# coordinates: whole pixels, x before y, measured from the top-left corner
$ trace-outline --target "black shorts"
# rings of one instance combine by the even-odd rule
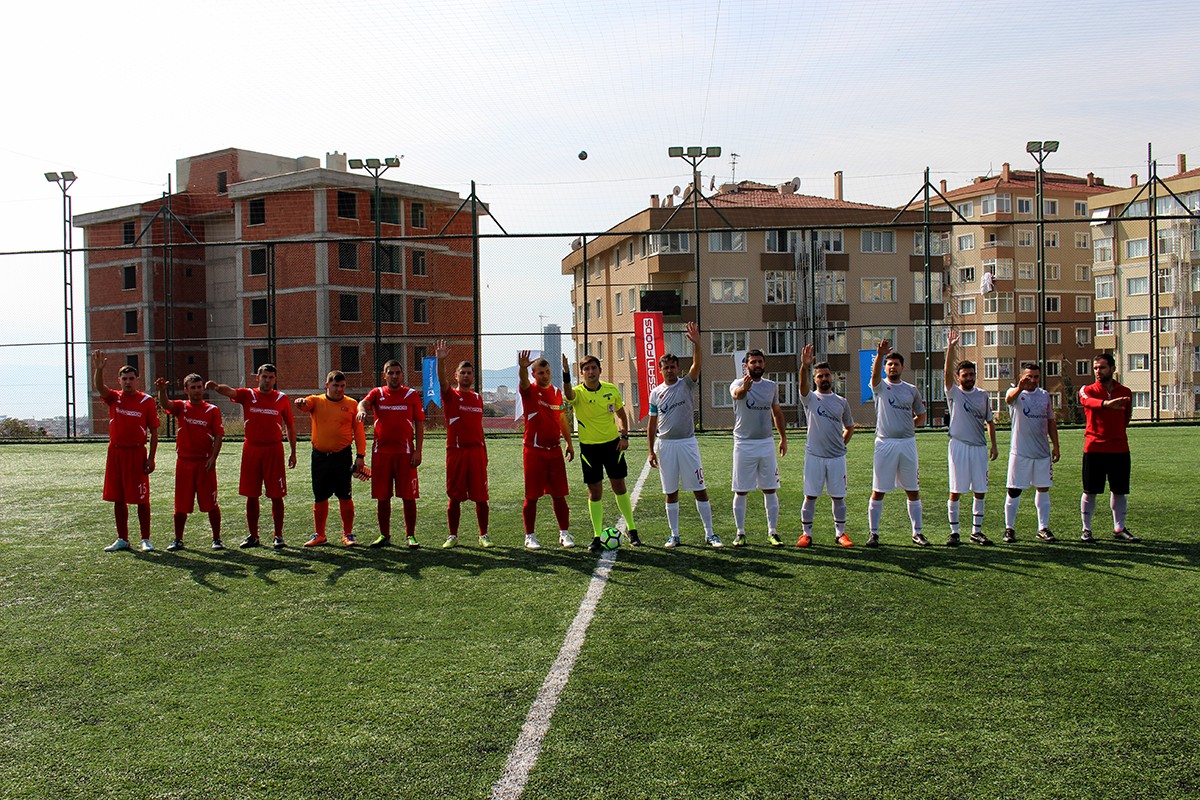
[[[580,444],[580,459],[583,471],[584,482],[589,485],[601,482],[606,472],[610,479],[624,479],[628,473],[627,464],[624,451],[618,449],[619,438],[609,442],[598,444]]]
[[[315,450],[312,454],[311,470],[314,499],[318,502],[328,500],[331,495],[335,495],[340,499],[351,499],[351,481],[353,466],[352,446],[348,446],[342,450],[330,454]]]
[[[1082,464],[1082,481],[1084,494],[1099,494],[1104,492],[1106,478],[1111,492],[1118,495],[1128,494],[1130,490],[1131,460],[1130,453],[1092,453],[1084,452]]]

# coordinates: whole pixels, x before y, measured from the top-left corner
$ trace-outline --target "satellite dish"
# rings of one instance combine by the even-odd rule
[[[679,185],[675,185],[672,190],[672,194],[675,196],[679,196],[681,193],[681,188]]]
[[[798,191],[801,185],[801,180],[798,176],[793,178],[790,182],[793,192]]]
[[[579,236],[571,242],[571,250],[574,251],[579,250],[582,246],[582,240]]]

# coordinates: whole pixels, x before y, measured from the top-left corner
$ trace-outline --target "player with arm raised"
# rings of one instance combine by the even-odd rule
[[[666,496],[666,513],[670,531],[665,547],[674,548],[680,544],[679,527],[679,493],[681,488],[693,492],[696,506],[703,525],[707,544],[717,549],[723,545],[713,528],[712,515],[695,430],[693,391],[697,384],[701,371],[702,349],[700,345],[700,332],[695,322],[688,322],[685,335],[692,343],[693,355],[689,371],[681,377],[679,373],[679,357],[670,353],[664,354],[659,361],[663,382],[652,389],[649,395],[649,415],[647,433],[648,457],[651,467],[659,469],[663,491]]]
[[[94,389],[109,409],[109,445],[106,458],[103,493],[103,500],[113,503],[117,539],[104,550],[111,552],[129,550],[128,504],[136,505],[141,541],[141,549],[148,552],[154,549],[150,539],[149,475],[155,470],[159,420],[154,399],[136,388],[138,370],[129,364],[118,369],[119,392],[104,385],[103,372],[107,359],[103,351],[93,351],[91,362]]]
[[[763,377],[765,370],[765,356],[760,349],[747,351],[743,376],[729,385],[735,411],[732,489],[734,493],[733,512],[736,528],[733,546],[744,546],[747,542],[745,523],[747,494],[757,487],[763,492],[768,528],[768,543],[776,548],[784,543],[778,534],[779,501],[777,491],[780,484],[773,431],[778,431],[780,439],[777,451],[781,457],[787,453],[787,436],[776,383]]]
[[[342,525],[342,543],[349,547],[357,544],[353,530],[355,511],[352,497],[351,474],[364,476],[366,443],[363,422],[357,418],[357,402],[345,395],[346,375],[335,369],[327,374],[325,394],[296,398],[295,407],[312,415],[312,446],[311,475],[314,498],[314,533],[306,543],[306,548],[327,544],[326,532],[330,497],[336,495],[339,500],[339,512]]]
[[[1032,486],[1037,488],[1035,503],[1039,527],[1038,538],[1048,542],[1057,541],[1049,528],[1051,504],[1049,491],[1053,482],[1053,466],[1060,458],[1057,426],[1051,395],[1040,387],[1041,371],[1037,363],[1027,362],[1022,365],[1022,374],[1018,384],[1007,391],[1005,399],[1009,409],[1012,429],[1010,454],[1007,477],[1007,496],[1005,506],[1005,530],[1002,541],[1010,543],[1016,541],[1015,526],[1022,491]]]
[[[1106,479],[1110,490],[1110,507],[1112,512],[1114,537],[1117,541],[1136,542],[1141,540],[1129,532],[1125,524],[1131,469],[1131,458],[1126,429],[1132,414],[1132,392],[1113,378],[1115,361],[1111,353],[1100,353],[1093,360],[1093,371],[1097,382],[1080,389],[1079,398],[1086,417],[1085,441],[1082,466],[1083,492],[1081,498],[1082,542],[1094,542],[1091,526],[1097,495],[1104,491]]]
[[[816,500],[826,490],[831,498],[836,543],[843,547],[851,547],[853,543],[846,533],[847,508],[845,500],[847,489],[847,446],[854,432],[855,426],[849,403],[833,391],[833,373],[829,362],[814,363],[815,355],[813,344],[807,344],[802,351],[799,379],[800,400],[806,417],[807,432],[804,465],[804,484],[805,500],[801,510],[802,532],[797,541],[798,548],[811,546]],[[817,391],[812,393],[809,388],[810,371],[814,375]]]
[[[383,366],[384,384],[371,390],[358,404],[358,420],[365,423],[368,411],[374,413],[374,431],[371,464],[372,497],[377,500],[377,516],[380,535],[369,547],[380,548],[391,544],[391,498],[398,495],[402,501],[407,546],[412,549],[421,547],[415,535],[419,486],[417,469],[422,461],[425,413],[421,392],[403,384],[403,369],[398,360],[390,359]]]
[[[161,377],[155,380],[159,405],[177,420],[176,439],[177,460],[176,464],[174,506],[174,540],[166,550],[175,551],[184,548],[184,534],[187,518],[197,505],[202,513],[207,513],[210,524],[212,550],[224,550],[221,538],[221,515],[218,499],[218,487],[215,465],[222,446],[224,432],[222,416],[218,407],[204,400],[204,379],[194,372],[183,379],[187,401],[171,400],[167,396],[168,381]]]
[[[475,368],[469,361],[460,361],[452,378],[445,376],[445,362],[451,350],[446,340],[440,338],[435,345],[439,382],[447,430],[446,439],[446,490],[448,498],[447,514],[449,535],[443,547],[457,546],[462,501],[474,501],[481,547],[492,547],[488,533],[489,515],[488,461],[483,428],[483,400],[481,395],[472,389],[475,381]]]
[[[976,364],[966,360],[956,362],[956,348],[960,339],[958,331],[949,331],[944,366],[944,390],[949,412],[948,443],[949,497],[947,504],[949,525],[951,530],[947,545],[956,547],[960,542],[960,497],[965,493],[973,493],[971,542],[981,545],[992,544],[982,530],[988,481],[988,461],[997,459],[996,431],[989,394],[976,386]],[[990,439],[990,451],[984,432]]]
[[[551,381],[551,366],[545,358],[531,359],[530,350],[518,353],[519,387],[524,419],[523,462],[525,497],[522,512],[525,531],[525,548],[541,549],[535,531],[538,498],[550,494],[559,529],[560,545],[573,548],[574,543],[569,531],[570,514],[566,498],[569,493],[564,457],[559,441],[566,440],[566,460],[573,460],[574,454],[571,431],[563,413],[563,394]],[[569,381],[569,375],[564,369],[564,378]],[[529,381],[532,369],[533,382]]]
[[[239,546],[243,548],[259,546],[260,495],[265,494],[271,500],[273,527],[273,547],[280,550],[285,546],[283,532],[285,508],[284,499],[287,494],[286,475],[282,440],[285,429],[290,447],[287,470],[296,466],[296,435],[292,408],[287,396],[276,389],[277,371],[273,364],[262,364],[256,371],[258,388],[235,388],[209,380],[204,387],[216,391],[242,406],[245,436],[238,492],[246,498],[247,536]]]
[[[878,547],[878,535],[885,494],[899,486],[907,495],[907,508],[912,526],[912,541],[919,546],[928,546],[929,542],[922,532],[922,509],[919,491],[919,476],[915,429],[926,421],[926,409],[916,386],[902,380],[905,360],[900,353],[892,351],[890,342],[886,339],[879,342],[872,367],[871,384],[876,411],[876,433],[873,464],[873,489],[868,509],[869,533],[865,547]],[[881,378],[886,370],[886,379]]]

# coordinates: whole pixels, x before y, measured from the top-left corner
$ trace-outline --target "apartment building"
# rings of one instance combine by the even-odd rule
[[[835,174],[835,198],[798,194],[796,182],[775,186],[748,181],[725,185],[693,207],[690,190],[680,198],[651,196],[650,205],[590,241],[578,241],[562,262],[562,274],[572,275],[573,335],[577,357],[589,352],[603,359],[605,378],[617,384],[631,407],[638,395],[632,313],[675,295],[680,313],[664,315],[667,349],[681,357],[682,370],[688,367],[692,353],[683,332],[686,321],[699,322],[705,365],[698,405],[698,421],[706,428],[731,427],[734,417],[728,385],[741,371],[732,354],[757,347],[767,353],[767,376],[780,383],[780,400],[789,424],[798,421],[797,382],[801,347],[813,342],[819,359],[832,362],[840,391],[848,395],[858,422],[873,425],[874,410],[861,403],[858,352],[887,337],[908,358],[909,378],[925,376],[925,259],[914,240],[921,238],[921,213],[845,201],[840,173]],[[933,284],[941,286],[945,258],[933,258]],[[930,309],[933,321],[940,325],[943,311],[939,292]],[[940,351],[929,360],[935,376],[943,365]],[[949,214],[935,214],[939,232],[945,230]],[[943,414],[939,390],[932,416]],[[692,234],[694,212],[698,215],[699,237]]]
[[[74,223],[84,231],[86,320],[89,348],[104,348],[116,362],[137,365],[147,387],[160,375],[178,379],[191,372],[231,385],[246,385],[258,365],[273,358],[280,371],[280,387],[291,394],[321,391],[327,371],[338,368],[347,374],[349,394],[356,395],[377,383],[381,362],[394,356],[406,367],[408,383],[419,383],[421,363],[435,335],[452,338],[453,358],[472,358],[473,308],[470,212],[453,217],[462,199],[453,192],[381,178],[379,210],[375,208],[375,182],[369,174],[349,171],[345,154],[327,153],[324,166],[314,157],[291,158],[232,148],[177,160],[177,192],[143,202],[77,215]],[[376,212],[384,242],[380,252],[382,349],[374,353],[374,241]],[[93,397],[91,412],[95,432],[106,430],[107,409]],[[448,238],[433,238],[449,221]]]
[[[1134,391],[1134,419],[1190,418],[1200,413],[1200,332],[1196,311],[1200,285],[1200,169],[1187,171],[1185,157],[1179,154],[1174,175],[1141,183],[1131,175],[1131,186],[1089,198],[1094,247],[1095,332],[1097,349],[1113,352],[1120,381]]]
[[[993,410],[1004,411],[1003,396],[1019,375],[1021,362],[1037,360],[1039,339],[1044,336],[1046,363],[1042,365],[1043,385],[1067,418],[1075,413],[1074,393],[1082,383],[1091,383],[1091,359],[1098,346],[1094,340],[1093,247],[1088,201],[1112,189],[1092,174],[1083,177],[1051,172],[1044,173],[1042,218],[1044,223],[1045,293],[1039,297],[1037,277],[1038,211],[1036,207],[1036,171],[1013,169],[1005,162],[998,175],[979,176],[967,185],[950,189],[941,181],[941,192],[953,207],[953,226],[934,247],[947,255],[946,325],[961,331],[961,357],[977,362],[978,385],[992,394]],[[1038,330],[1038,303],[1045,308],[1045,334]],[[944,348],[944,328],[934,346]],[[936,207],[944,212],[952,210],[939,199]]]

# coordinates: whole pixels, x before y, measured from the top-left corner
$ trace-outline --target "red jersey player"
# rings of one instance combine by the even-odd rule
[[[1130,533],[1125,525],[1131,470],[1131,458],[1126,429],[1132,414],[1132,392],[1113,378],[1115,361],[1110,353],[1100,353],[1093,360],[1093,371],[1097,382],[1080,388],[1079,399],[1086,416],[1085,440],[1082,469],[1083,494],[1081,498],[1082,542],[1094,542],[1091,526],[1097,495],[1104,491],[1106,480],[1110,489],[1110,507],[1113,515],[1114,537],[1117,541],[1136,542],[1140,539]]]
[[[391,496],[399,496],[402,500],[408,548],[420,547],[415,535],[416,515],[416,500],[419,496],[417,468],[421,464],[425,417],[421,393],[403,384],[403,367],[394,359],[386,362],[383,369],[384,385],[372,389],[359,403],[358,419],[365,423],[367,412],[374,411],[374,436],[371,467],[372,495],[378,502],[377,513],[380,535],[369,547],[384,547],[390,544]]]
[[[155,468],[159,420],[153,398],[135,388],[138,375],[137,368],[127,365],[118,370],[120,392],[111,389],[103,383],[103,372],[107,359],[103,351],[98,350],[92,353],[93,387],[109,409],[109,441],[104,478],[103,499],[114,504],[114,515],[118,538],[104,550],[111,552],[130,549],[128,538],[128,503],[137,505],[142,551],[154,550],[150,540],[149,475]],[[147,436],[149,440],[149,449],[147,453]]]
[[[174,519],[174,541],[167,548],[168,552],[183,549],[185,527],[188,514],[198,505],[201,512],[208,514],[212,533],[212,550],[224,550],[220,535],[221,517],[218,499],[215,465],[222,445],[224,432],[222,416],[218,408],[204,400],[204,379],[194,373],[184,377],[184,386],[188,401],[170,400],[167,394],[168,381],[160,376],[155,382],[159,405],[177,420],[176,443],[177,458],[175,480]]]
[[[452,547],[458,545],[458,533],[462,500],[474,500],[479,533],[480,546],[492,547],[488,534],[489,509],[488,464],[483,428],[483,400],[480,394],[471,389],[475,379],[475,370],[470,362],[462,361],[458,365],[453,379],[446,379],[443,368],[450,351],[448,343],[444,339],[436,341],[435,354],[438,359],[438,375],[447,430],[446,451],[446,489],[449,500],[447,510],[449,535],[443,547]]]
[[[570,429],[562,413],[563,393],[551,383],[551,367],[546,359],[531,360],[529,350],[518,353],[519,387],[524,419],[523,461],[525,484],[525,498],[522,512],[525,529],[525,546],[529,549],[541,549],[534,531],[538,498],[545,494],[550,494],[559,529],[560,544],[565,547],[575,546],[569,532],[569,508],[565,499],[569,492],[563,453],[559,442],[566,440],[566,460],[574,460],[574,451]],[[529,374],[531,366],[534,381],[530,383]]]
[[[282,438],[285,427],[290,447],[287,469],[295,468],[297,460],[296,451],[297,439],[291,405],[286,395],[276,390],[277,370],[273,364],[262,364],[257,370],[258,388],[235,388],[209,380],[205,386],[231,399],[243,407],[245,441],[242,458],[238,493],[246,498],[248,535],[239,546],[245,548],[259,546],[260,495],[264,493],[271,500],[274,529],[273,548],[283,549],[284,498],[287,494],[286,473],[284,468]]]

